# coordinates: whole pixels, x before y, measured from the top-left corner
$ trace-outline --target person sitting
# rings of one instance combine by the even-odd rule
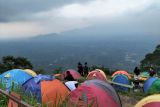
[[[69,81],[74,81],[74,79],[70,72],[70,71],[65,72],[67,73],[67,76],[63,79]]]

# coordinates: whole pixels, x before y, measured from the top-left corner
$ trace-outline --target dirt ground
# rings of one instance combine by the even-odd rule
[[[134,98],[123,95],[119,95],[121,100],[122,106],[123,107],[133,107],[137,104],[138,100],[134,99]]]

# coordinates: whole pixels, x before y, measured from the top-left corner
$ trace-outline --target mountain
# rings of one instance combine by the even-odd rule
[[[28,58],[34,65],[36,70],[37,69],[42,68],[51,71],[56,68],[59,67],[64,67],[64,69],[71,68],[76,68],[78,62],[82,62],[83,64],[86,60],[90,66],[93,65],[103,66],[108,67],[112,69],[125,69],[131,71],[132,71],[135,66],[139,65],[139,63],[144,57],[146,53],[153,51],[154,47],[158,44],[160,39],[157,39],[157,37],[146,36],[146,38],[143,34],[142,36],[136,35],[137,36],[129,35],[130,36],[124,35],[120,35],[116,34],[112,35],[109,35],[103,31],[99,30],[100,31],[94,31],[91,29],[83,31],[84,30],[76,30],[68,32],[64,32],[59,34],[52,33],[54,34],[39,35],[35,37],[24,40],[18,41],[1,41],[0,44],[0,57],[8,55],[21,56]]]

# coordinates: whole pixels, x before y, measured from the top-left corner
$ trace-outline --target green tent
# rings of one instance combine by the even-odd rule
[[[160,79],[158,79],[154,81],[151,86],[149,90],[147,91],[152,94],[155,93],[159,93],[160,91]]]
[[[149,73],[145,71],[146,72],[142,72],[140,75],[140,77],[145,78],[146,78],[150,77]]]

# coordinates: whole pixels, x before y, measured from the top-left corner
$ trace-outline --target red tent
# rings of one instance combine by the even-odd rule
[[[72,69],[69,69],[64,72],[63,73],[64,79],[67,75],[67,71],[69,71],[71,75],[72,75],[74,79],[80,79],[81,77],[81,75],[76,71]]]
[[[85,81],[85,82],[81,84],[83,85],[78,86],[78,88],[71,92],[68,98],[67,102],[67,106],[70,107],[90,107],[88,106],[95,107],[121,107],[121,103],[118,95],[115,91],[111,85],[103,81],[96,79],[95,80],[91,80]]]

